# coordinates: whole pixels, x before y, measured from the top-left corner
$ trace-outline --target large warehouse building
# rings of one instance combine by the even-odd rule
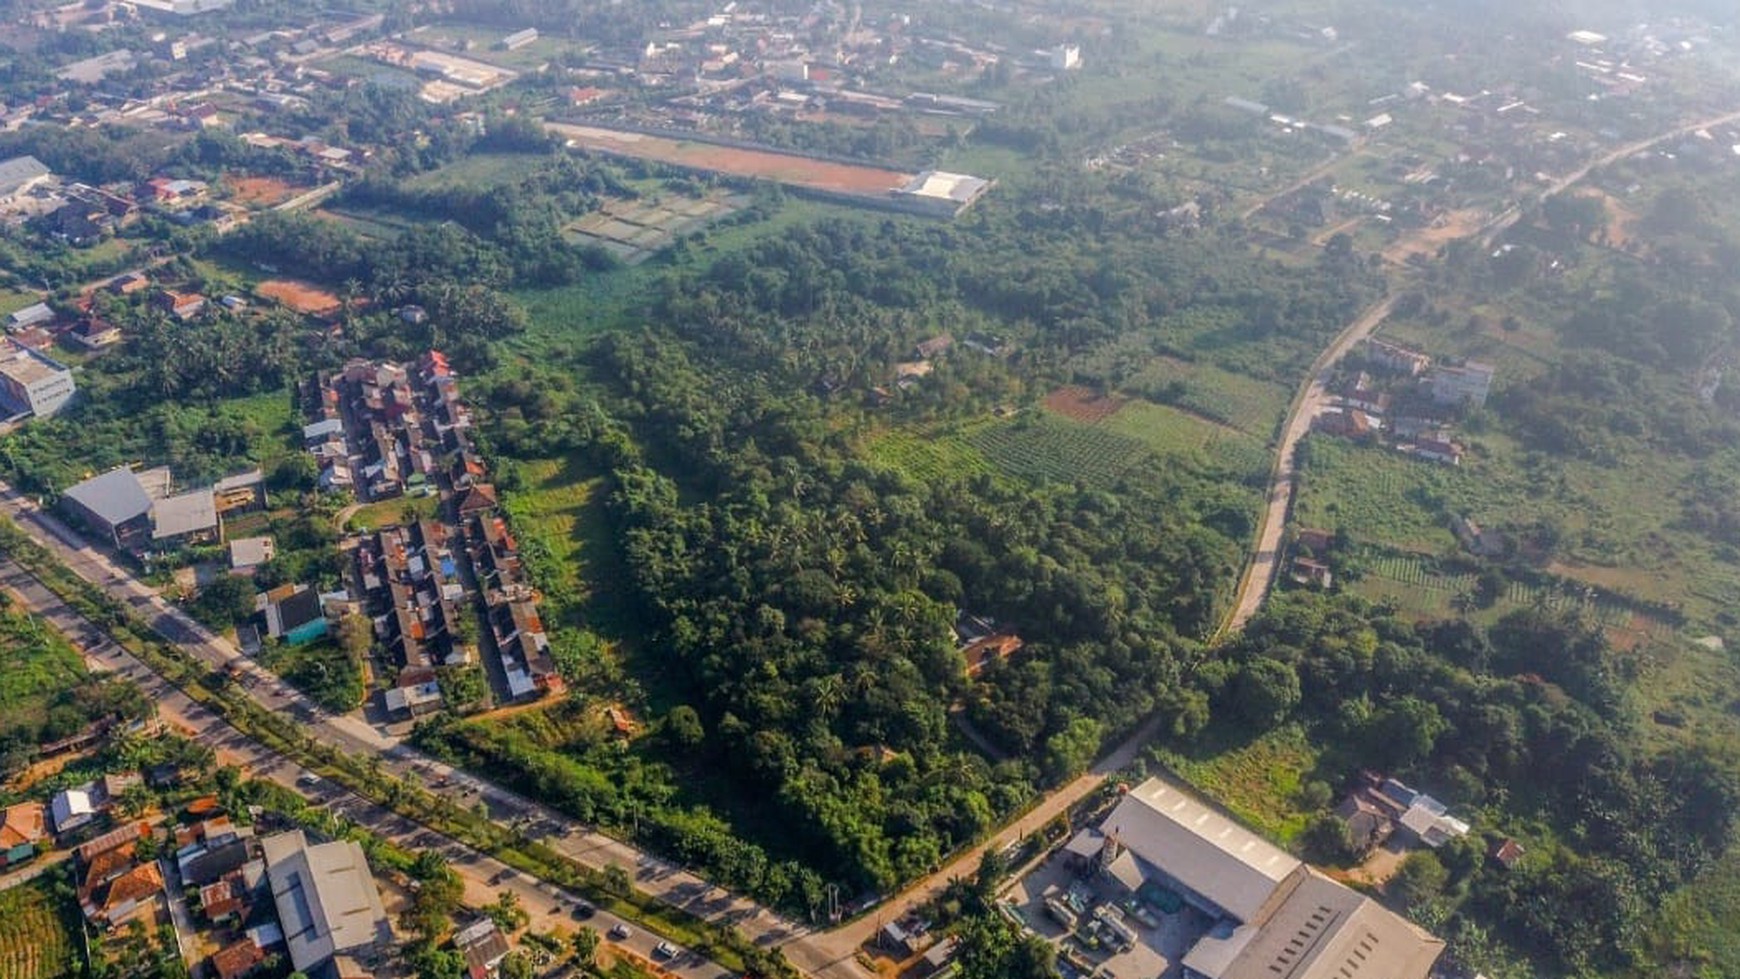
[[[1445,943],[1368,898],[1328,878],[1197,799],[1157,778],[1132,789],[1097,828],[1082,830],[1066,847],[1077,858],[1097,863],[1100,872],[1135,897],[1152,888],[1168,889],[1217,922],[1188,952],[1182,961],[1185,979],[1426,979]]]

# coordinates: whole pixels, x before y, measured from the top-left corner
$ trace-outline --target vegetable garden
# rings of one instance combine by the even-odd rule
[[[56,906],[56,899],[44,882],[39,880],[0,892],[0,979],[51,979],[76,973],[76,950],[64,917]]]

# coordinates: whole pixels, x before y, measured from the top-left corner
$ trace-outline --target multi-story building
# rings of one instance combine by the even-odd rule
[[[20,415],[51,416],[65,406],[75,394],[76,387],[71,371],[65,366],[41,353],[18,346],[8,345],[0,348],[0,404],[9,414]]]

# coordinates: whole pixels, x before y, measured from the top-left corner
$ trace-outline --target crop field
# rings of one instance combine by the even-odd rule
[[[928,483],[994,472],[994,466],[980,451],[958,436],[903,429],[894,429],[879,434],[872,439],[868,447],[869,456],[880,464],[903,472]]]
[[[1039,483],[1084,481],[1091,484],[1110,485],[1150,455],[1147,445],[1140,440],[1113,432],[1101,426],[1090,426],[1039,413],[1008,422],[994,422],[974,427],[962,433],[964,440],[1005,473]]]
[[[379,240],[392,239],[414,226],[414,222],[382,212],[356,209],[339,209],[324,207],[311,212],[317,217],[343,227],[364,237]]]
[[[734,213],[749,203],[744,195],[715,191],[702,198],[675,197],[663,199],[613,200],[605,203],[599,210],[572,223],[563,229],[569,240],[574,243],[589,242],[601,246],[629,265],[638,264],[677,239]]]
[[[1459,596],[1472,595],[1477,587],[1477,576],[1472,573],[1445,573],[1432,560],[1409,554],[1389,553],[1377,557],[1366,566],[1367,576],[1352,587],[1355,592],[1375,600],[1391,602],[1403,611],[1428,617],[1468,614],[1458,607]],[[1587,621],[1603,628],[1615,645],[1626,647],[1670,632],[1669,626],[1634,611],[1630,605],[1593,589],[1568,581],[1558,585],[1511,581],[1492,607],[1474,616],[1487,621],[1519,608],[1538,607],[1579,612]]]
[[[1215,468],[1242,475],[1263,474],[1270,468],[1270,455],[1260,441],[1236,429],[1204,419],[1175,408],[1139,400],[1130,402],[1126,407],[1100,424],[1106,431],[1138,439],[1158,454],[1199,460]]]
[[[903,185],[911,178],[908,174],[875,167],[838,163],[786,153],[745,149],[597,127],[548,122],[547,127],[559,136],[572,141],[577,148],[734,176],[762,179],[820,191],[859,196],[881,196]]]
[[[1286,388],[1212,366],[1163,357],[1154,359],[1130,384],[1133,389],[1145,392],[1153,400],[1175,405],[1214,421],[1220,422],[1266,442],[1273,437],[1276,426],[1286,410],[1292,394]]]
[[[0,979],[54,979],[77,974],[77,952],[65,918],[46,882],[40,879],[0,892]]]

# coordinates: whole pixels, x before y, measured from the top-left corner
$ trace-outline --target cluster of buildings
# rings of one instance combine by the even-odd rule
[[[1160,779],[1150,779],[1127,792],[1098,826],[1081,830],[1064,845],[1061,856],[1021,884],[1020,920],[1038,932],[1034,922],[1048,921],[1047,934],[1060,926],[1067,941],[1063,957],[1084,970],[1110,976],[1174,974],[1200,979],[1427,979],[1445,944],[1416,925],[1296,859],[1194,797]],[[1161,919],[1184,915],[1177,926]]]
[[[352,491],[365,502],[436,493],[443,480],[457,482],[482,472],[482,464],[470,440],[471,411],[458,396],[456,383],[443,355],[432,351],[415,365],[353,360],[337,373],[324,374],[303,385],[302,398],[314,420],[304,427],[304,444],[319,462],[321,488],[334,491]]]
[[[434,668],[471,662],[475,651],[460,603],[475,597],[489,643],[500,663],[507,699],[516,700],[563,689],[549,650],[549,642],[515,542],[498,510],[498,498],[470,435],[471,413],[460,396],[456,377],[443,354],[432,350],[412,365],[358,360],[304,386],[303,396],[316,420],[304,428],[305,441],[321,465],[320,485],[332,491],[353,490],[365,501],[389,500],[411,494],[440,496],[448,515],[389,527],[360,541],[355,556],[358,578],[378,637],[400,671],[386,701],[395,714],[416,716],[441,705]]]
[[[1314,418],[1314,429],[1330,435],[1358,439],[1383,437],[1401,451],[1417,458],[1458,466],[1465,452],[1447,421],[1436,416],[1438,412],[1475,410],[1483,407],[1490,393],[1495,370],[1491,364],[1471,361],[1458,365],[1435,365],[1427,355],[1370,336],[1362,344],[1358,356],[1364,368],[1348,372],[1333,389],[1334,404]]]
[[[385,694],[386,707],[395,715],[416,717],[437,709],[443,702],[434,667],[445,665],[459,665],[475,661],[475,649],[464,637],[460,605],[466,595],[449,541],[449,529],[440,521],[425,519],[403,525],[388,527],[364,537],[353,551],[357,574],[373,623],[374,634],[400,671]]]
[[[1347,827],[1356,852],[1364,853],[1384,843],[1396,832],[1402,833],[1407,842],[1435,849],[1452,840],[1466,836],[1470,828],[1467,823],[1450,815],[1447,806],[1431,796],[1417,791],[1394,779],[1367,772],[1362,774],[1360,784],[1337,805],[1334,813]]]
[[[264,476],[258,468],[224,478],[209,486],[177,492],[168,466],[142,470],[124,465],[69,487],[61,496],[62,508],[87,529],[104,537],[117,549],[137,554],[165,551],[188,545],[222,542],[224,515],[266,508]]]

